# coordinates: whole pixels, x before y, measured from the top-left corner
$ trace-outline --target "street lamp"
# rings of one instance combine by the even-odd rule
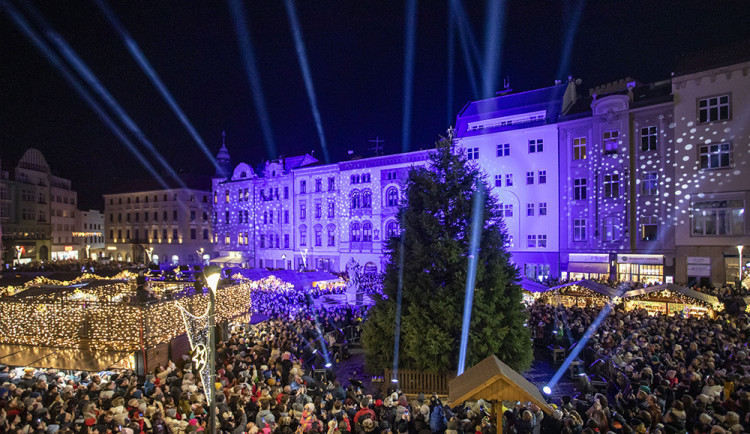
[[[216,432],[215,420],[216,416],[216,403],[214,397],[215,393],[216,371],[215,367],[216,349],[215,320],[215,294],[221,275],[221,268],[217,266],[209,266],[204,268],[203,273],[207,283],[210,289],[209,294],[209,310],[208,314],[209,318],[209,340],[208,344],[209,348],[209,358],[208,362],[209,370],[209,390],[205,392],[209,401],[209,432],[212,433]]]
[[[202,246],[200,249],[196,250],[196,252],[198,255],[198,261],[202,266],[203,264],[203,257],[204,249]]]
[[[284,254],[281,255],[282,261],[282,269],[286,269],[286,255]]]
[[[743,276],[742,275],[743,269],[742,271],[743,263],[743,250],[744,246],[742,245],[737,245],[737,249],[739,254],[739,286],[738,290],[740,287],[741,289]]]

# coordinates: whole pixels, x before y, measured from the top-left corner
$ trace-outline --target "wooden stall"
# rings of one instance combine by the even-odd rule
[[[663,314],[672,315],[681,314],[685,316],[708,315],[713,318],[717,311],[723,310],[723,304],[714,296],[698,292],[688,288],[673,284],[662,284],[636,289],[626,292],[622,297],[626,310],[637,309],[645,309],[651,314]]]
[[[591,280],[581,280],[567,283],[549,288],[541,297],[548,303],[557,305],[561,304],[567,307],[602,307],[617,295],[617,289],[611,287]]]

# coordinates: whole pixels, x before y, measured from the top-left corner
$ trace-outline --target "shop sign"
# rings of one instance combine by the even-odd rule
[[[73,246],[64,246],[64,250],[65,252],[69,252],[73,251]]]
[[[710,265],[711,263],[711,258],[709,257],[687,257],[687,264],[691,264]]]
[[[588,254],[570,253],[568,256],[569,262],[595,263],[609,263],[609,254],[596,254],[594,253]]]
[[[691,277],[711,277],[711,269],[710,265],[688,264],[687,267],[687,275]]]
[[[664,255],[630,254],[617,254],[617,262],[620,263],[642,264],[657,265],[663,265],[664,261]]]

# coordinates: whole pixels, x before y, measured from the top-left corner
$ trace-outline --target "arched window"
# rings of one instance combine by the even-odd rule
[[[362,226],[363,234],[362,240],[365,242],[371,242],[372,240],[372,223],[369,221],[365,221]]]
[[[331,224],[329,224],[326,229],[327,229],[327,246],[335,246],[335,229],[336,231],[335,225]]]
[[[371,208],[372,206],[372,193],[369,189],[365,189],[362,193],[362,208]]]
[[[314,228],[314,245],[317,246],[322,246],[322,225],[316,225]]]
[[[399,231],[398,226],[398,224],[396,220],[391,220],[387,222],[386,227],[386,234],[388,238],[395,236],[397,236]]]
[[[350,226],[350,241],[353,242],[360,242],[361,240],[361,226],[359,222],[352,222]]]
[[[397,206],[398,206],[398,192],[397,188],[393,187],[391,187],[387,190],[386,195],[386,206],[392,207]]]
[[[351,204],[350,208],[353,209],[357,209],[361,207],[361,198],[360,193],[358,190],[354,190],[351,194]]]
[[[363,274],[368,275],[375,275],[377,272],[377,267],[374,262],[369,262],[367,263],[366,263],[363,269]]]

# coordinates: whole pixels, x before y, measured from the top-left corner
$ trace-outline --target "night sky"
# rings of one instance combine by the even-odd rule
[[[278,154],[269,156],[240,51],[228,3],[220,1],[118,1],[109,4],[171,92],[213,154],[218,151],[224,129],[234,165],[242,160],[253,165],[282,154],[289,156],[312,151],[322,161],[322,153],[283,1],[246,1],[246,21],[254,47],[256,62]],[[510,76],[510,86],[515,92],[548,86],[571,75],[582,79],[584,88],[630,76],[645,82],[667,79],[682,56],[750,38],[750,1],[637,1],[591,0],[586,2],[577,27],[567,70],[560,71],[563,47],[579,1],[525,0],[508,2],[501,42],[500,77]],[[371,155],[369,139],[382,138],[386,154],[401,151],[404,73],[405,1],[313,1],[295,3],[332,162],[343,160],[350,149],[363,156]],[[16,26],[4,9],[0,14],[0,154],[4,168],[15,165],[25,149],[33,146],[43,151],[55,174],[72,179],[82,208],[102,208],[101,196],[129,177],[142,178],[149,174]],[[45,1],[32,2],[57,33],[61,34],[177,171],[212,174],[206,158],[125,48],[118,35],[93,1]],[[455,45],[453,104],[448,108],[447,1],[421,1],[418,8],[410,150],[430,147],[468,100],[474,99],[459,41]],[[485,2],[463,2],[481,53],[484,49]],[[36,23],[17,0],[12,3],[30,23]]]

